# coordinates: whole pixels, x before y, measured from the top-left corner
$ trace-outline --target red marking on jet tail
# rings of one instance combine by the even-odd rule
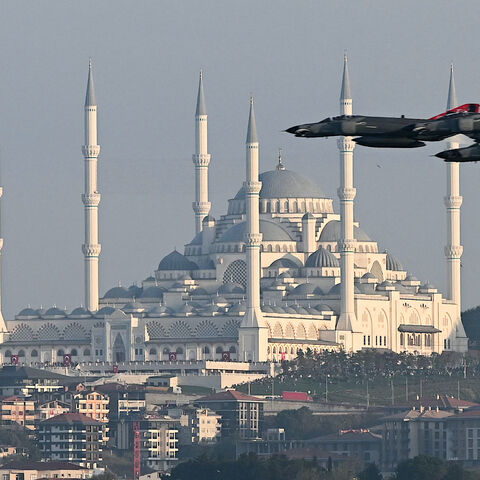
[[[452,114],[463,113],[479,113],[480,108],[480,104],[472,103],[468,103],[463,105],[462,105],[442,113],[430,118],[430,120],[436,120],[441,118]]]

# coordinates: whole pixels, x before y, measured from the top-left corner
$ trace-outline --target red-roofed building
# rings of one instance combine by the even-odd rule
[[[45,462],[23,460],[19,461],[12,461],[0,466],[0,478],[3,480],[36,480],[42,478],[58,478],[81,479],[90,479],[94,474],[94,470],[70,463],[58,461],[49,461]]]
[[[88,468],[100,468],[102,460],[102,452],[106,437],[105,425],[81,413],[64,413],[40,422],[38,429],[38,440],[43,459],[52,461],[56,460],[70,462]]]
[[[194,404],[214,411],[221,416],[222,432],[222,437],[237,437],[243,440],[260,438],[263,424],[263,400],[234,390],[228,390],[223,392],[219,392],[196,400]]]

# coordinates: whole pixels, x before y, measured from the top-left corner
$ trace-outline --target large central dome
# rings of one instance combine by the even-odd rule
[[[327,198],[318,186],[309,179],[295,172],[287,170],[278,169],[265,172],[259,175],[259,179],[262,183],[262,188],[260,192],[260,198]],[[236,200],[245,199],[245,189],[242,187],[235,196]]]

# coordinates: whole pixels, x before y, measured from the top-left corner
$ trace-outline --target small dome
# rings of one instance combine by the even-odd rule
[[[295,314],[298,312],[292,307],[287,305],[283,307],[282,307],[285,313],[291,314]]]
[[[132,295],[132,296],[136,298],[140,296],[142,293],[143,288],[136,285],[131,285],[128,289],[128,290]]]
[[[273,308],[272,310],[271,306],[267,305],[262,305],[261,310],[266,313],[274,313]]]
[[[403,267],[399,261],[393,256],[389,253],[387,253],[386,260],[386,269],[392,271],[404,271]]]
[[[260,198],[327,198],[317,185],[308,178],[301,175],[295,172],[286,170],[275,170],[264,172],[259,175],[259,179],[262,183],[262,187],[260,193]],[[246,194],[243,186],[235,196],[235,199],[244,199]]]
[[[194,313],[194,311],[191,305],[187,303],[185,303],[177,309],[174,311],[175,316],[186,316],[190,315]]]
[[[287,231],[277,223],[265,220],[260,220],[260,231],[263,235],[263,241],[292,241],[292,239]],[[243,243],[246,229],[246,222],[241,222],[234,225],[227,230],[218,241],[220,243]]]
[[[294,269],[301,268],[301,263],[300,265],[295,262],[292,259],[284,257],[274,261],[268,268],[292,268]]]
[[[302,296],[309,295],[314,295],[317,287],[315,284],[309,283],[303,283],[294,288],[290,295]]]
[[[197,270],[198,266],[193,262],[189,260],[183,255],[175,250],[163,258],[160,262],[158,266],[159,271],[171,270],[176,271],[186,271]]]
[[[437,291],[437,289],[434,285],[429,282],[427,282],[420,287],[419,291],[425,293],[436,293]]]
[[[212,316],[223,312],[223,310],[215,304],[210,303],[210,304],[202,308],[200,312],[198,313],[202,316]]]
[[[320,312],[332,312],[334,311],[333,308],[326,304],[320,304],[316,306],[315,309]]]
[[[314,315],[318,315],[319,313],[319,311],[314,308],[310,307],[305,307],[305,308],[308,313],[309,314]]]
[[[356,288],[358,288],[362,294],[375,294],[375,283],[361,283],[363,282],[356,284]]]
[[[144,281],[147,282],[151,282],[155,281],[155,278],[152,276],[147,277]]]
[[[274,313],[277,313],[282,314],[286,313],[284,309],[280,306],[276,305],[271,306],[271,307]]]
[[[147,312],[148,317],[160,317],[169,316],[173,314],[173,310],[163,305],[157,305]]]
[[[208,293],[205,289],[201,287],[198,287],[196,288],[190,292],[190,295],[193,296],[201,296],[208,295]]]
[[[45,311],[45,312],[42,316],[45,318],[62,318],[66,317],[66,312],[63,310],[59,308],[55,307],[52,307]]]
[[[94,316],[97,318],[104,318],[102,317],[108,316],[114,313],[117,310],[113,307],[109,306],[104,306],[95,313]]]
[[[326,224],[321,233],[319,238],[319,242],[338,242],[341,238],[341,222],[338,220],[332,220]],[[354,226],[354,235],[356,240],[362,242],[370,242],[372,241],[369,237],[360,227]]]
[[[237,283],[233,282],[228,282],[223,284],[218,288],[217,293],[220,294],[244,294],[245,290],[243,286]]]
[[[229,303],[224,297],[220,296],[216,296],[214,299],[214,303],[218,305],[219,304],[227,304]]]
[[[305,308],[300,305],[296,305],[292,307],[296,312],[298,314],[309,314],[309,313]]]
[[[37,311],[29,307],[21,310],[15,317],[15,318],[20,319],[27,319],[38,318],[39,315],[38,315]]]
[[[147,298],[155,298],[155,299],[159,298],[163,298],[163,294],[166,290],[162,287],[156,286],[152,286],[143,290],[141,296],[140,294],[140,298],[144,299]]]
[[[339,267],[339,262],[335,255],[330,252],[321,246],[320,248],[309,256],[305,264],[306,267],[313,268],[323,268],[321,267],[330,268],[334,268]]]
[[[106,299],[126,299],[133,298],[134,294],[130,291],[125,288],[118,286],[112,288],[106,292],[103,298]]]
[[[367,280],[371,279],[372,280],[377,280],[376,276],[370,272],[366,272],[361,278]]]
[[[227,314],[233,316],[240,316],[244,315],[246,311],[246,307],[245,302],[238,302],[233,305],[228,309]]]
[[[141,313],[145,311],[145,308],[142,304],[130,302],[128,303],[122,307],[122,310],[127,313]]]
[[[77,307],[67,316],[70,318],[77,319],[90,318],[92,317],[92,313],[83,307]]]
[[[184,274],[179,277],[178,278],[179,281],[187,281],[192,280],[192,277],[191,276],[187,274]]]
[[[331,288],[328,293],[330,295],[340,295],[341,293],[341,283],[338,283]],[[357,285],[354,285],[354,293],[362,293],[360,289],[359,289]]]

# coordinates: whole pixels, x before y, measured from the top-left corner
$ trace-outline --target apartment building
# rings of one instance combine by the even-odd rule
[[[99,468],[101,465],[103,447],[105,443],[105,424],[93,419],[90,417],[80,413],[65,413],[46,420],[39,423],[38,432],[38,441],[43,460],[58,461],[68,462],[88,468]]]
[[[30,430],[35,430],[35,403],[33,400],[19,396],[10,396],[0,399],[0,417],[3,424],[16,423]]]

